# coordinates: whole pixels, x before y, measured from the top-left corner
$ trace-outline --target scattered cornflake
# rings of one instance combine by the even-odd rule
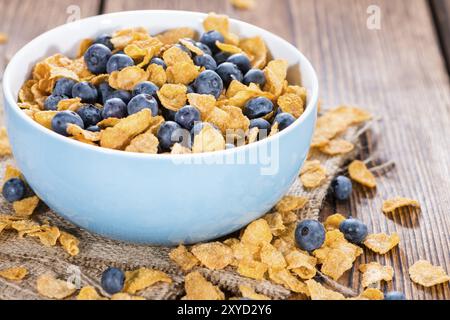
[[[276,212],[275,213],[267,214],[263,217],[267,222],[268,223],[272,233],[275,237],[281,233],[286,230],[286,226],[284,225],[282,213]]]
[[[288,195],[282,198],[277,204],[275,208],[277,211],[282,212],[294,211],[298,210],[303,209],[308,202],[308,198],[296,196]]]
[[[332,156],[340,155],[348,153],[354,150],[354,146],[352,143],[342,139],[334,139],[329,141],[329,143],[319,148],[320,151],[325,154]]]
[[[338,213],[335,214],[327,217],[324,223],[324,226],[327,231],[338,230],[340,225],[346,218],[342,215]]]
[[[125,282],[123,291],[130,294],[134,294],[139,291],[147,288],[159,282],[172,283],[172,279],[165,273],[161,271],[149,269],[144,267],[133,271],[127,271],[125,274]]]
[[[5,44],[8,40],[8,35],[6,33],[0,32],[0,44]]]
[[[309,292],[307,287],[304,283],[300,281],[294,276],[286,269],[277,269],[269,268],[269,278],[276,283],[284,286],[288,289],[294,292],[298,293],[302,293],[309,296]]]
[[[240,284],[239,289],[243,298],[247,298],[253,300],[271,300],[270,298],[262,294],[260,294],[256,293],[254,289],[252,287],[245,285],[241,285]]]
[[[66,232],[61,231],[60,235],[58,239],[59,243],[60,243],[64,250],[72,256],[75,256],[79,254],[79,249],[78,244],[79,246],[79,240],[74,236]]]
[[[185,287],[186,295],[181,299],[186,300],[224,300],[225,296],[221,290],[208,281],[198,272],[192,272],[185,277]]]
[[[192,254],[201,262],[201,264],[212,270],[219,270],[223,269],[228,266],[232,262],[233,258],[233,253],[232,249],[225,245],[219,242],[214,242],[212,243],[208,243],[196,245],[191,249]]]
[[[309,189],[313,189],[318,187],[323,184],[326,179],[327,175],[326,169],[322,166],[318,160],[314,160],[312,161],[306,161],[301,171],[300,175],[300,179],[304,187]]]
[[[439,266],[434,266],[429,262],[425,260],[420,260],[415,263],[409,268],[409,274],[412,281],[423,286],[427,287],[431,287],[438,284],[443,284],[449,282],[450,278],[445,271],[443,267]]]
[[[171,251],[169,255],[170,259],[176,263],[184,272],[189,271],[194,267],[198,265],[199,265],[199,261],[193,254],[188,251],[184,245],[181,245]]]
[[[409,206],[412,207],[420,208],[420,203],[416,200],[407,198],[399,197],[395,197],[397,198],[390,199],[383,202],[382,211],[385,213],[391,213],[400,208]]]
[[[269,267],[275,269],[282,269],[286,267],[287,265],[286,261],[282,253],[277,250],[273,245],[269,244],[265,244],[261,249],[260,254],[260,261],[265,264]]]
[[[111,296],[111,300],[120,300],[124,301],[129,300],[147,300],[143,297],[139,296],[130,295],[126,293],[117,293]]]
[[[13,208],[17,216],[26,217],[28,217],[32,215],[39,203],[40,199],[36,196],[30,196],[32,197],[25,198],[21,200],[13,202]]]
[[[21,267],[15,267],[11,268],[0,270],[0,277],[1,277],[8,280],[19,281],[23,279],[27,276],[28,272],[27,268]]]
[[[385,254],[393,248],[398,245],[400,241],[400,237],[397,233],[393,233],[389,235],[382,233],[377,234],[369,234],[364,241],[364,245],[371,250],[379,254]]]
[[[346,298],[341,294],[339,293],[326,288],[324,286],[312,279],[306,281],[306,284],[311,297],[311,300],[343,300]]]
[[[0,156],[8,156],[12,154],[11,151],[11,149],[9,141],[7,134],[6,128],[5,127],[1,127],[0,130]]]
[[[271,231],[270,227],[265,219],[258,219],[249,224],[246,228],[241,238],[242,243],[246,243],[258,245],[262,245],[271,243],[273,237]]]
[[[37,289],[38,293],[45,297],[53,299],[63,299],[68,297],[75,293],[76,289],[75,285],[67,281],[60,280],[49,274],[45,274],[38,277],[37,282]]]
[[[367,288],[355,299],[362,300],[384,300],[384,294],[379,289],[373,288]]]
[[[60,235],[60,232],[58,228],[54,226],[45,225],[41,226],[40,226],[38,231],[28,233],[28,236],[33,237],[37,237],[44,246],[46,246],[50,247],[55,246]]]
[[[383,280],[386,281],[390,281],[393,279],[394,271],[391,266],[384,266],[376,262],[372,262],[367,264],[361,264],[359,267],[359,271],[363,273],[362,280],[362,286],[365,288],[372,284],[376,284]]]
[[[292,249],[286,256],[286,260],[288,264],[287,270],[290,270],[297,275],[302,279],[307,280],[313,278],[316,274],[316,269],[317,259],[310,255],[297,249]]]
[[[268,269],[267,265],[261,262],[249,258],[245,258],[241,260],[238,263],[237,273],[243,276],[257,280],[261,280],[264,279],[264,276]]]
[[[246,10],[254,8],[255,4],[255,0],[230,0],[231,3],[235,8],[243,10]]]
[[[100,296],[95,288],[91,286],[85,286],[87,287],[83,287],[78,294],[76,299],[79,300],[104,300],[106,299]]]
[[[186,105],[187,97],[187,88],[185,85],[173,84],[165,84],[160,89],[157,94],[163,106],[168,109],[173,111],[177,111]]]
[[[375,188],[376,186],[376,181],[374,176],[368,169],[364,162],[358,160],[354,160],[350,165],[348,169],[349,174],[352,180],[353,180],[359,183],[364,186],[371,188]]]

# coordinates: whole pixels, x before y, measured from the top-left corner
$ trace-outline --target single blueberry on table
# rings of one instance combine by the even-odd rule
[[[278,129],[281,131],[285,129],[295,122],[296,120],[296,118],[290,114],[281,112],[282,113],[277,114],[273,122],[274,124],[277,123],[278,123]]]
[[[66,78],[61,78],[56,81],[56,83],[52,92],[52,95],[60,95],[70,97],[68,98],[72,97],[72,89],[73,87],[77,82],[74,80]]]
[[[248,86],[250,83],[254,83],[260,85],[260,87],[263,87],[265,85],[266,81],[266,79],[265,75],[263,71],[259,69],[250,69],[245,75],[243,79],[243,83]]]
[[[396,291],[392,291],[387,293],[384,295],[384,300],[406,300],[404,293]]]
[[[5,199],[10,203],[21,200],[25,197],[26,191],[26,187],[24,182],[20,179],[16,178],[12,178],[4,183],[2,191],[2,193]]]
[[[214,55],[215,62],[216,60],[217,65],[219,65],[226,62],[226,60],[232,55],[229,53],[220,51]]]
[[[82,103],[88,103],[93,104],[97,102],[98,98],[98,92],[95,86],[92,84],[88,82],[80,82],[76,84],[75,84],[72,89],[72,94],[73,98],[81,98]]]
[[[145,81],[138,84],[134,87],[132,95],[133,95],[133,97],[138,95],[141,94],[147,94],[153,96],[155,96],[157,92],[159,89],[159,87],[152,82],[148,81]]]
[[[106,46],[102,44],[94,44],[89,48],[84,55],[84,59],[86,63],[88,69],[94,74],[102,74],[106,73],[106,69],[108,61],[112,54],[111,50]]]
[[[127,106],[121,99],[117,98],[113,98],[108,100],[107,100],[102,111],[102,115],[103,119],[112,118],[125,118],[127,115]]]
[[[156,64],[162,66],[165,70],[167,67],[167,66],[165,62],[161,58],[155,57],[151,59],[150,64]]]
[[[320,248],[323,244],[325,240],[325,233],[326,235],[325,229],[321,223],[315,220],[304,220],[298,224],[295,231],[295,239],[297,244],[300,249],[307,251],[312,251]]]
[[[95,125],[99,122],[103,120],[100,109],[93,105],[85,105],[83,106],[77,110],[77,114],[80,116],[83,121],[85,127],[90,127]]]
[[[339,200],[348,200],[351,194],[352,190],[352,183],[350,179],[344,176],[338,176],[332,181],[331,186],[332,191],[335,197]]]
[[[200,42],[208,46],[212,52],[213,54],[218,52],[220,50],[219,49],[216,45],[216,41],[223,43],[225,40],[223,36],[220,32],[213,30],[214,31],[209,31],[205,33],[203,33],[200,39]]]
[[[44,109],[47,110],[53,110],[53,111],[57,110],[57,106],[60,101],[62,100],[69,99],[69,97],[62,95],[55,95],[53,94],[46,98],[46,99],[44,103]]]
[[[239,69],[235,64],[228,62],[226,62],[221,64],[217,67],[216,72],[221,78],[225,87],[228,87],[231,82],[231,81],[236,80],[242,83],[243,77],[242,73]]]
[[[347,240],[352,243],[356,244],[360,244],[364,241],[367,236],[368,232],[368,229],[366,225],[359,220],[354,218],[350,218],[345,220],[340,224],[339,229],[344,235]]]
[[[172,121],[165,121],[160,127],[157,134],[161,148],[164,150],[169,150],[176,143],[181,143],[189,145],[189,141],[185,141],[190,139],[190,134],[184,129],[177,123]],[[188,133],[186,137],[186,132]]]
[[[112,37],[110,35],[106,34],[101,34],[94,40],[94,44],[100,44],[104,45],[110,49],[110,50],[114,50],[114,46],[111,41]]]
[[[109,86],[108,82],[101,82],[103,83],[99,84],[97,89],[98,95],[98,100],[104,104],[110,95],[111,93],[115,91],[115,89]]]
[[[196,122],[198,122],[201,120],[201,116],[199,110],[196,108],[188,105],[182,108],[176,112],[175,117],[175,121],[182,127],[188,130],[191,130]]]
[[[198,76],[194,83],[194,88],[197,94],[202,94],[213,95],[217,99],[218,99],[224,88],[222,79],[217,73],[211,70],[205,70]]]
[[[205,69],[210,70],[214,70],[217,68],[217,64],[215,60],[209,55],[207,54],[203,54],[205,55],[199,55],[194,58],[194,62],[196,66],[205,67]]]
[[[244,54],[232,54],[226,61],[234,64],[241,70],[242,74],[246,74],[251,68],[251,63],[248,57]]]
[[[123,271],[117,268],[113,268],[111,267],[104,271],[101,278],[101,285],[104,290],[108,293],[110,294],[114,294],[122,291],[124,286],[125,280],[125,275]]]
[[[122,100],[125,104],[128,104],[132,97],[131,93],[129,91],[123,90],[118,90],[111,92],[107,98],[106,97],[106,101],[113,98],[118,98]]]
[[[68,124],[74,124],[84,129],[84,124],[82,118],[76,113],[72,111],[66,110],[67,111],[58,112],[53,118],[51,123],[53,131],[57,133],[66,136],[70,136],[67,132],[67,128]]]
[[[250,119],[254,119],[263,117],[273,112],[274,106],[272,102],[268,99],[264,97],[258,97],[253,99],[252,99],[247,102],[244,108],[244,114]]]
[[[99,126],[95,125],[96,126],[91,126],[86,129],[87,131],[96,132],[100,132],[101,130],[101,128]]]
[[[134,62],[132,58],[124,54],[113,54],[109,59],[107,63],[106,70],[109,74],[115,71],[119,71],[127,67],[133,66]]]
[[[131,115],[137,113],[142,110],[146,108],[151,110],[152,116],[157,116],[158,114],[158,104],[155,98],[152,96],[148,94],[139,94],[131,99],[127,106],[128,114]]]
[[[210,48],[206,45],[200,42],[195,42],[194,46],[195,45],[198,48],[203,51],[204,54],[208,54],[208,55],[212,56],[212,52]]]

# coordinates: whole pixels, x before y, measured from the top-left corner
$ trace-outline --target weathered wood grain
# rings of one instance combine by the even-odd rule
[[[442,51],[446,58],[447,69],[450,74],[450,0],[429,0],[435,22],[441,45]]]

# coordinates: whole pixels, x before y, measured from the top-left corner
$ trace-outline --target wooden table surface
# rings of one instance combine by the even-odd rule
[[[257,0],[257,7],[249,11],[237,11],[225,0],[0,0],[0,31],[9,34],[9,43],[0,46],[0,75],[11,56],[28,41],[43,32],[77,16],[86,17],[101,13],[141,9],[173,9],[223,13],[267,29],[295,44],[311,60],[317,71],[320,80],[322,100],[325,106],[352,104],[365,107],[381,118],[375,128],[378,134],[375,150],[373,138],[368,141],[369,148],[383,159],[393,159],[396,163],[396,169],[379,178],[377,191],[370,191],[357,187],[348,203],[331,203],[324,211],[324,216],[335,211],[355,216],[366,222],[372,232],[399,232],[401,239],[400,246],[382,257],[367,252],[356,264],[354,270],[341,279],[341,283],[359,291],[361,278],[357,270],[358,264],[373,261],[389,264],[395,268],[395,279],[384,288],[404,291],[409,299],[450,299],[449,283],[429,288],[424,288],[411,282],[408,275],[408,266],[420,259],[426,259],[450,272],[450,92],[448,65],[450,57],[450,0]],[[394,215],[386,216],[381,213],[382,200],[394,196],[405,196],[420,200],[422,211],[405,209]],[[368,9],[372,4],[378,7],[381,13],[380,30],[367,29]]]

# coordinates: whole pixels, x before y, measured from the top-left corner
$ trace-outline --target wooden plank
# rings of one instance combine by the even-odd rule
[[[326,106],[331,106],[344,103],[364,106],[383,119],[375,127],[379,135],[379,157],[396,161],[397,169],[379,178],[377,191],[372,191],[356,186],[350,202],[336,204],[336,211],[355,216],[367,223],[372,232],[399,232],[401,239],[401,245],[383,257],[368,252],[357,262],[379,261],[393,266],[395,270],[395,280],[382,288],[401,290],[411,299],[450,299],[450,292],[447,284],[427,289],[412,283],[408,274],[408,267],[420,259],[426,259],[439,266],[450,267],[450,218],[447,213],[450,202],[449,187],[450,137],[450,100],[449,81],[440,52],[427,2],[422,0],[399,1],[379,0],[323,0],[319,1],[309,0],[300,1],[290,0],[298,47],[310,58],[318,73],[321,85],[321,94]],[[385,216],[381,211],[382,200],[393,196],[406,196],[418,199],[422,205],[422,212],[406,209],[394,215]],[[381,9],[381,30],[369,30],[366,26],[367,8],[374,3]],[[355,268],[342,282],[360,291],[360,273]]]
[[[433,14],[442,49],[443,53],[446,57],[447,67],[448,72],[450,73],[450,0],[429,0]]]

